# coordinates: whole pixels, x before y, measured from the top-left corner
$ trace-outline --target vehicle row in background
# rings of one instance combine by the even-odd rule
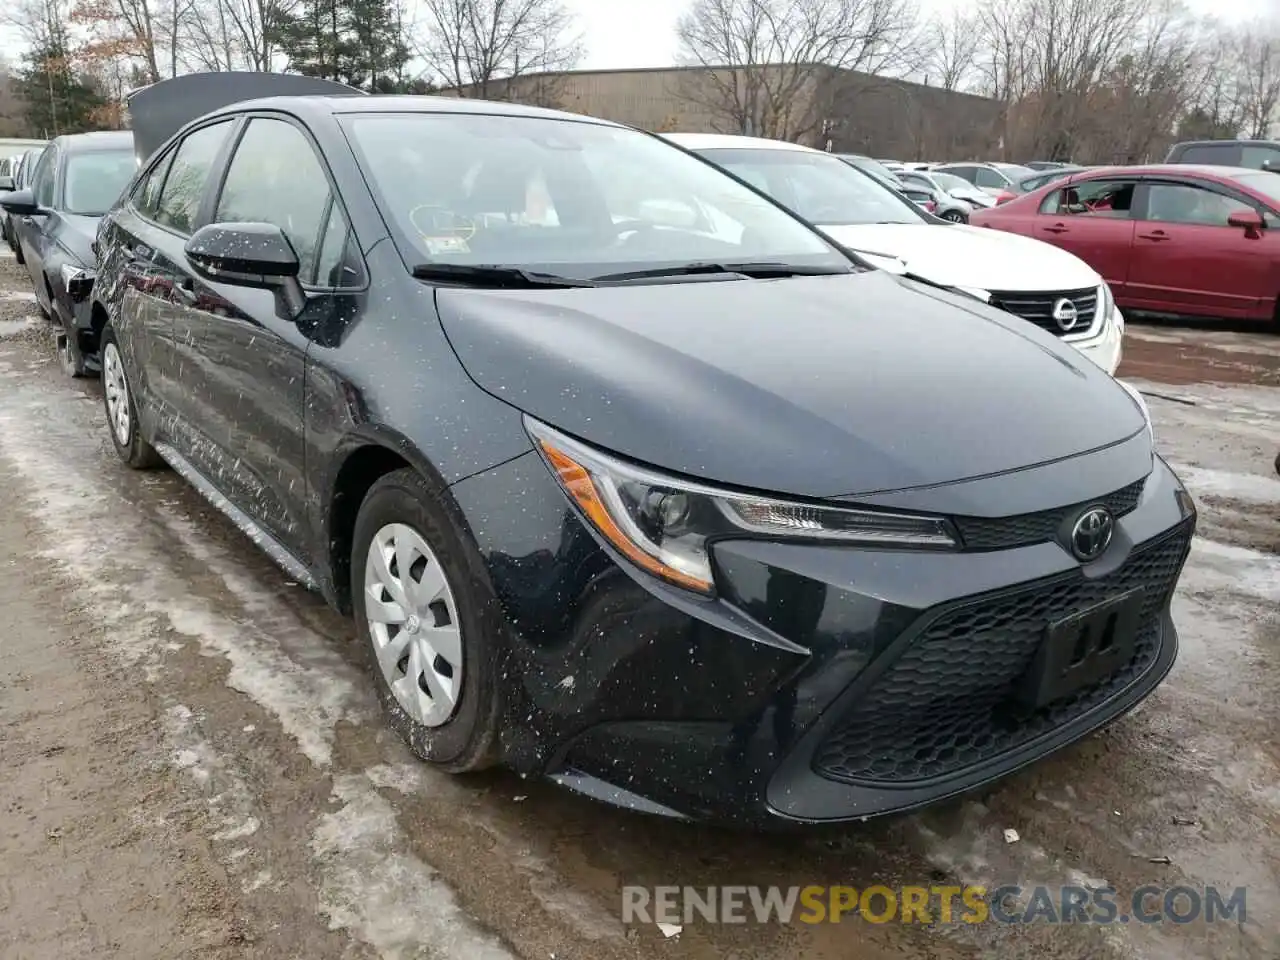
[[[972,218],[975,225],[1046,241],[1083,259],[1103,276],[1122,308],[1158,315],[1280,321],[1280,175],[1240,167],[1177,165],[1085,169]]]
[[[77,377],[98,369],[97,333],[91,321],[89,295],[95,276],[95,257],[92,246],[100,217],[111,207],[137,170],[132,134],[125,130],[68,135],[53,139],[30,165],[32,169],[20,188],[4,196],[3,208],[10,219],[17,259],[27,267],[40,310],[58,326],[57,340],[59,357],[67,373]]]

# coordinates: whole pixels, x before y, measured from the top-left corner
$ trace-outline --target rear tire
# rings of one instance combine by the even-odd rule
[[[480,555],[461,523],[415,469],[399,469],[377,480],[366,495],[355,524],[351,568],[352,605],[356,626],[378,694],[391,726],[418,757],[453,773],[478,770],[496,763],[502,699],[499,687],[502,620]]]
[[[163,460],[152,446],[141,435],[132,391],[113,329],[108,323],[101,336],[103,395],[109,435],[120,459],[134,470],[151,469],[163,465]]]

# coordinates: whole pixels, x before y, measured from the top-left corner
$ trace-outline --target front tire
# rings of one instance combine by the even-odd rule
[[[59,317],[59,325],[62,331],[56,336],[57,351],[59,363],[64,373],[73,379],[84,378],[89,372],[74,323]]]
[[[103,393],[108,429],[113,445],[120,459],[133,469],[151,469],[162,465],[163,461],[153,447],[142,437],[132,391],[113,329],[108,323],[102,333],[101,342]]]
[[[962,223],[966,221],[964,215],[957,211],[950,210],[943,213],[940,217],[943,219],[953,223]]]
[[[359,511],[354,530],[351,578],[354,617],[376,688],[391,725],[417,756],[451,772],[478,770],[496,763],[501,697],[498,685],[502,621],[480,556],[463,527],[417,471],[405,468],[383,476],[371,487]]]

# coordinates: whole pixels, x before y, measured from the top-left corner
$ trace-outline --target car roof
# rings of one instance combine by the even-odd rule
[[[54,142],[66,153],[75,153],[117,148],[133,149],[133,137],[131,131],[97,131],[59,136]]]
[[[382,113],[390,114],[431,113],[473,114],[515,117],[536,117],[584,122],[607,126],[623,126],[610,121],[562,111],[502,101],[492,101],[470,98],[417,95],[327,96],[294,95],[269,97],[235,102],[211,111],[203,116],[257,111],[290,113],[300,115],[311,113],[338,115]]]
[[[764,149],[801,152],[822,152],[806,146],[786,141],[741,135],[700,133],[662,133],[662,137],[689,150],[743,148]]]
[[[1196,146],[1217,145],[1257,146],[1280,149],[1280,141],[1266,140],[1236,139],[1220,139],[1218,140],[1192,140],[1175,143],[1170,149],[1175,151],[1179,148]]]
[[[1171,163],[1128,166],[1103,166],[1086,168],[1090,175],[1159,176],[1197,176],[1208,179],[1231,180],[1264,172],[1257,169],[1220,165]]]

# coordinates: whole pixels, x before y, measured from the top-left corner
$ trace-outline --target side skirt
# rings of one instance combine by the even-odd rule
[[[185,458],[168,444],[160,442],[154,445],[157,452],[175,471],[192,485],[209,503],[229,518],[250,540],[267,554],[289,577],[311,590],[320,592],[319,583],[307,567],[282,544],[230,501]]]

